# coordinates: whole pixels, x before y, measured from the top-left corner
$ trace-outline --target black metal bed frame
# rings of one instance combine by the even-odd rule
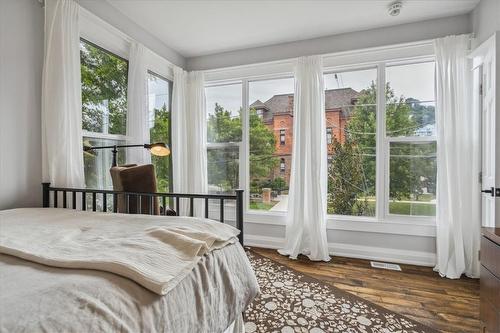
[[[122,195],[125,196],[126,212],[130,213],[129,201],[131,197],[138,198],[137,203],[137,212],[141,212],[141,206],[143,197],[149,198],[149,213],[153,216],[153,202],[154,198],[161,198],[164,209],[162,215],[166,215],[167,197],[171,200],[175,198],[175,211],[178,217],[180,209],[180,199],[185,198],[189,199],[189,216],[194,216],[194,199],[204,199],[205,203],[205,210],[204,214],[205,218],[209,218],[209,200],[219,200],[219,221],[224,223],[224,200],[236,200],[236,228],[240,230],[238,238],[241,245],[243,245],[243,190],[235,190],[235,195],[209,194],[160,193],[113,191],[115,190],[73,188],[51,187],[49,183],[42,183],[43,207],[47,208],[51,206],[50,193],[53,192],[53,208],[59,208],[58,192],[62,193],[62,208],[68,208],[77,209],[77,193],[81,193],[81,210],[87,211],[87,194],[91,194],[92,206],[92,211],[97,211],[97,205],[98,193],[102,199],[102,212],[108,212],[108,195],[112,195],[113,209],[109,212],[118,213],[118,196]],[[68,193],[71,193],[71,205],[67,204]]]

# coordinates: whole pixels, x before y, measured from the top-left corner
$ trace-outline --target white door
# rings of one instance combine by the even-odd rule
[[[500,196],[500,193],[496,193],[495,188],[499,188],[495,183],[496,168],[500,163],[496,163],[496,158],[500,156],[496,153],[498,148],[496,144],[497,121],[500,121],[495,114],[495,76],[496,72],[495,63],[495,55],[494,48],[488,48],[483,57],[482,65],[476,68],[476,73],[479,83],[479,89],[473,93],[479,94],[478,102],[481,112],[482,150],[482,226],[495,227],[495,217],[500,218],[500,212],[496,206],[496,202],[500,200],[500,198],[494,199]]]

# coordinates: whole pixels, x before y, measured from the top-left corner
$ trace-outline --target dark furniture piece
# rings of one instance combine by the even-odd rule
[[[225,217],[225,201],[235,201],[235,227],[241,231],[238,238],[241,245],[243,245],[243,190],[235,190],[235,195],[211,194],[162,193],[132,192],[97,189],[71,188],[51,187],[49,183],[42,183],[42,207],[66,208],[87,210],[90,202],[89,208],[93,211],[111,212],[118,213],[118,196],[125,196],[125,212],[130,213],[129,199],[133,196],[140,198],[136,202],[138,206],[137,211],[141,211],[140,205],[143,198],[150,198],[147,200],[161,200],[163,207],[166,207],[167,200],[170,199],[175,202],[175,211],[179,212],[180,204],[180,200],[189,200],[189,216],[194,216],[194,200],[204,200],[205,206],[204,217],[209,219],[209,200],[219,202],[219,221],[224,223]],[[151,204],[149,214],[153,215],[152,205]],[[166,211],[161,215],[167,215]]]
[[[480,257],[481,261],[480,284],[480,317],[483,333],[500,333],[500,228],[482,228]]]
[[[155,171],[153,164],[142,165],[127,164],[128,165],[115,166],[110,169],[114,192],[115,191],[151,193],[157,193],[157,187]],[[118,207],[117,212],[121,213],[140,214],[148,214],[152,211],[153,215],[159,215],[160,211],[157,197],[142,197],[140,203],[138,202],[139,196],[118,196]],[[125,201],[129,199],[129,203]],[[127,205],[129,206],[127,212]]]

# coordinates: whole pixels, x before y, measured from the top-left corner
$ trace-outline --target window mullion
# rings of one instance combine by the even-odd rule
[[[245,200],[244,201],[244,211],[248,211],[249,200],[250,196],[249,195],[249,168],[249,122],[249,87],[248,80],[244,79],[242,82],[242,112],[241,116],[242,126],[242,144],[240,145],[239,156],[239,185],[240,189],[244,189]]]
[[[376,216],[378,221],[385,219],[387,210],[387,204],[388,198],[387,193],[388,167],[386,155],[387,155],[386,130],[386,100],[385,87],[386,83],[385,74],[385,64],[380,62],[377,66],[378,71],[377,76],[377,117],[376,140]]]

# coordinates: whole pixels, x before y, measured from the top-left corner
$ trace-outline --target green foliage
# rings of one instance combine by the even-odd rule
[[[366,198],[363,202],[358,200],[359,193],[364,191],[364,183],[363,158],[361,152],[352,139],[347,138],[343,144],[334,137],[333,144],[333,157],[328,169],[328,187],[329,189],[328,202],[329,213],[344,215],[374,215],[368,209]]]
[[[261,118],[257,114],[255,109],[251,109],[249,122],[250,124],[250,154],[249,158],[250,162],[250,179],[265,177],[269,176],[273,169],[278,165],[279,161],[274,155],[276,149],[275,144],[275,137],[273,132],[265,126]]]
[[[128,62],[112,54],[82,40],[80,46],[81,75],[82,93],[83,129],[93,132],[107,132],[111,134],[126,134],[126,126]],[[104,110],[109,111],[108,122],[108,129],[104,130],[105,123]]]
[[[154,108],[154,125],[150,130],[150,142],[163,142],[170,146],[170,122],[171,120],[170,113],[167,109],[166,105],[163,105],[161,109]],[[155,156],[151,155],[152,162],[155,167],[157,182],[157,188],[159,192],[170,192],[171,161],[171,155],[163,157]]]

